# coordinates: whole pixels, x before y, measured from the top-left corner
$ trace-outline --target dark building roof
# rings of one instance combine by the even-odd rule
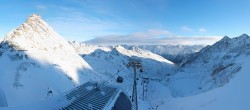
[[[70,91],[66,96],[66,97],[70,102],[69,104],[64,107],[61,108],[61,110],[131,110],[131,106],[132,106],[130,101],[126,95],[118,89],[113,87],[103,86],[98,86],[98,84],[89,82],[86,83]]]
[[[71,90],[66,92],[46,99],[38,102],[33,102],[35,103],[19,106],[11,107],[7,107],[7,103],[4,102],[6,101],[0,100],[0,109],[3,108],[6,110],[131,110],[132,106],[132,105],[128,97],[119,89],[115,87],[107,86],[101,86],[94,82],[88,82],[86,83],[81,85]],[[6,99],[1,96],[4,96],[3,93],[0,93],[0,99]]]

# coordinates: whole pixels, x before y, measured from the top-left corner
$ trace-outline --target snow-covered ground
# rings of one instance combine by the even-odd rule
[[[249,84],[250,83],[249,76],[250,78],[249,70],[250,72],[249,67],[250,63],[244,61],[249,61],[250,57],[241,57],[239,61],[240,62],[244,62],[242,65],[242,70],[235,75],[235,77],[227,84],[223,86],[216,89],[214,89],[205,93],[202,93],[197,95],[185,97],[175,98],[167,98],[163,100],[159,100],[164,104],[159,105],[159,110],[163,110],[167,109],[174,110],[249,110],[250,106],[249,104],[250,98],[250,94],[249,96],[250,91]],[[154,101],[151,102],[159,103],[161,103],[156,100]],[[185,85],[182,86],[185,87]]]
[[[133,58],[140,59],[143,66],[143,72],[141,72],[137,71],[139,75],[138,76],[139,80],[138,81],[138,92],[139,102],[139,107],[143,108],[144,109],[152,108],[152,106],[150,100],[151,98],[170,97],[171,97],[171,93],[165,94],[168,89],[168,88],[159,82],[164,77],[165,77],[172,72],[175,68],[175,64],[158,55],[152,53],[148,51],[146,51],[136,47],[132,48],[129,50],[126,49],[122,46],[116,46],[114,47],[110,47],[110,50],[107,50],[97,49],[93,52],[89,54],[81,53],[79,53],[83,58],[94,70],[103,75],[109,77],[106,83],[110,85],[114,85],[119,88],[120,88],[126,93],[130,96],[132,96],[133,78],[133,69],[126,66],[131,58]],[[143,90],[142,85],[141,87],[143,81],[142,78],[148,78],[153,79],[149,82],[151,83],[146,84],[149,92],[145,93],[145,100],[141,100],[143,99]],[[124,78],[124,79],[123,83],[118,83],[117,84],[116,79],[119,75],[120,76]],[[162,89],[165,91],[158,91]],[[146,99],[146,94],[148,95]]]
[[[245,62],[249,59],[249,55],[250,51],[248,50],[250,42],[249,40],[249,36],[244,35],[232,39],[225,37],[220,41],[211,46],[208,46],[197,53],[192,54],[191,57],[184,59],[184,62],[179,65],[178,69],[169,68],[173,70],[166,72],[161,82],[159,78],[155,78],[159,80],[153,80],[155,75],[156,71],[150,70],[150,74],[146,74],[142,73],[146,76],[152,78],[147,85],[147,96],[143,101],[142,94],[143,92],[142,85],[138,85],[139,103],[139,108],[144,110],[145,109],[158,109],[163,110],[167,109],[176,110],[199,110],[206,109],[204,110],[219,109],[226,110],[230,109],[233,110],[239,106],[244,110],[248,108],[245,100],[244,95],[240,97],[237,95],[233,96],[234,92],[238,92],[233,89],[238,87],[239,91],[247,91],[243,92],[246,96],[249,89],[245,89],[246,87],[247,81],[240,79],[236,79],[242,74],[246,74],[247,65],[250,64]],[[118,56],[122,55],[129,56],[141,56],[143,59],[143,54],[150,56],[146,51],[136,47],[127,48],[127,49],[120,46],[113,48],[117,51],[112,50],[111,52],[102,50],[101,49],[83,57],[92,67],[99,67],[94,69],[100,73],[104,73],[108,71],[111,73],[116,73],[108,70],[111,68],[115,70],[115,65],[124,64],[124,62],[118,60],[124,57],[111,56],[117,52],[119,52]],[[144,68],[147,68],[159,70],[158,66],[153,63],[153,61],[148,64],[146,63]],[[110,58],[116,58],[114,65],[108,66],[110,62]],[[154,58],[158,58],[154,55],[147,57],[156,61],[161,61]],[[132,75],[124,78],[127,79],[131,79]],[[142,84],[142,80],[139,78],[138,83]],[[105,64],[105,66],[95,66],[99,64]],[[241,105],[240,101],[245,101]],[[237,85],[232,82],[238,82]],[[126,83],[122,87],[126,87]],[[124,88],[125,92],[128,88]],[[241,86],[240,83],[245,83]],[[106,59],[102,61],[99,59]],[[229,98],[233,95],[232,99]],[[230,105],[227,108],[228,103]],[[176,68],[176,66],[171,66]],[[127,91],[130,93],[132,91]],[[245,50],[241,49],[245,48]],[[237,100],[237,104],[235,100]]]
[[[122,75],[125,79],[125,84],[127,79],[129,83],[132,83],[133,75],[133,73],[132,68],[127,68],[126,64],[128,64],[130,58],[133,58],[140,59],[143,66],[143,71],[140,76],[142,77],[145,76],[151,76],[157,79],[158,77],[158,79],[170,72],[174,66],[175,65],[171,62],[158,55],[154,54],[150,52],[146,52],[142,50],[137,49],[136,51],[128,50],[124,48],[121,46],[116,46],[118,47],[114,47],[111,51],[97,50],[94,52],[88,55],[83,56],[83,59],[90,64],[93,69],[98,72],[105,75],[106,76],[111,77],[114,79],[112,80],[108,80],[114,82],[114,84],[116,84],[115,82],[117,77]]]
[[[126,68],[130,59],[140,59],[142,66],[143,72],[137,71],[138,92],[139,106],[139,110],[148,110],[152,109],[163,110],[169,109],[174,110],[236,110],[234,109],[246,110],[250,109],[248,102],[250,98],[250,88],[248,87],[249,79],[248,69],[250,57],[250,37],[245,34],[239,37],[233,39],[226,37],[211,46],[207,46],[202,49],[198,46],[186,47],[179,45],[170,49],[160,46],[128,46],[124,45],[107,47],[88,45],[82,43],[68,42],[50,28],[47,23],[42,20],[40,16],[36,15],[32,15],[26,22],[6,36],[1,44],[0,53],[0,106],[18,107],[17,106],[23,107],[27,104],[34,107],[43,103],[47,103],[52,100],[49,106],[53,106],[53,98],[60,98],[59,95],[75,87],[88,81],[98,81],[105,85],[106,84],[120,88],[131,98],[134,77],[132,68]],[[161,52],[165,52],[183,54],[191,54],[187,57],[184,57],[178,65],[159,55]],[[120,76],[124,78],[123,83],[119,83],[115,80]],[[7,98],[7,105],[5,102],[3,97]],[[3,108],[7,110],[12,108]]]

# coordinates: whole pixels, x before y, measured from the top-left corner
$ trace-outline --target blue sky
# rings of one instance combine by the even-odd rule
[[[238,36],[244,33],[249,34],[250,18],[250,0],[59,0],[1,0],[0,9],[0,36],[3,36],[12,30],[16,28],[25,21],[27,17],[34,13],[40,14],[47,23],[55,29],[60,34],[68,40],[86,41],[95,42],[97,41],[114,42],[122,38],[128,43],[131,40],[140,39],[136,42],[147,41],[143,43],[170,44],[185,44],[208,43],[208,44],[217,40],[222,36],[226,35],[230,37]],[[121,40],[120,43],[124,43]]]

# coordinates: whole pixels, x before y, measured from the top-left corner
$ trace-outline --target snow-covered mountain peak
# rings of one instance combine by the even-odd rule
[[[200,84],[196,88],[202,87],[203,88],[197,91],[202,92],[209,90],[213,88],[220,87],[228,83],[231,79],[237,73],[242,69],[242,64],[245,62],[240,60],[240,59],[249,57],[250,53],[250,38],[248,35],[244,34],[240,36],[233,38],[226,37],[226,36],[211,46],[207,46],[197,53],[192,54],[192,55],[184,60],[183,64],[181,64],[182,70],[177,73],[180,76],[190,72],[190,74],[195,73],[193,78],[195,77]],[[190,87],[195,87],[192,85],[190,85]],[[196,71],[200,71],[197,74]],[[174,88],[178,88],[176,85]]]
[[[250,37],[246,34],[242,34],[241,36],[233,38],[230,38],[226,36],[221,39],[221,40],[216,43],[217,45],[220,44],[220,45],[226,43],[230,43],[230,42],[238,45],[242,45],[246,43],[250,43],[249,40],[250,42]],[[232,46],[237,46],[235,45],[234,45]]]
[[[208,46],[204,48],[199,52],[202,53],[206,51],[210,51],[210,53],[216,53],[214,52],[222,53],[220,52],[225,53],[236,53],[241,54],[240,52],[244,51],[248,51],[247,47],[248,48],[250,44],[250,37],[246,34],[242,34],[244,35],[238,36],[240,37],[230,38],[226,36],[224,37],[219,41],[214,44],[215,45],[209,46]],[[221,50],[222,48],[223,50],[223,51]]]
[[[43,18],[38,14],[33,13],[31,16],[30,15],[28,19],[31,18],[41,18],[39,19]]]
[[[201,50],[204,46],[205,45],[191,45],[193,46],[187,45],[121,45],[125,48],[129,50],[148,51],[149,51],[155,54],[162,56],[167,59],[177,64],[182,62],[184,58],[189,56],[189,54],[197,52]]]
[[[111,51],[111,47],[105,46],[90,45],[80,42],[77,42],[73,41],[68,43],[72,44],[70,45],[72,46],[76,49],[74,50],[79,54],[83,55],[90,54],[97,50],[98,49],[105,51]]]
[[[40,15],[36,14],[32,14],[31,17],[30,15],[26,21],[27,22],[37,22],[42,21],[42,17]]]
[[[18,28],[6,36],[3,41],[0,45],[0,74],[7,77],[0,77],[0,86],[6,91],[6,96],[8,100],[8,105],[15,106],[29,103],[37,101],[49,97],[48,92],[49,91],[53,92],[53,96],[59,94],[73,88],[73,87],[91,80],[95,80],[99,81],[103,78],[94,71],[86,61],[80,57],[74,48],[62,37],[55,32],[46,22],[42,20],[40,16],[33,14]]]
[[[227,49],[228,49],[228,47],[232,39],[226,36],[224,37],[219,41],[214,44],[215,45],[209,46],[208,46],[202,49],[201,52],[204,51],[210,50],[211,51],[221,51],[222,48]]]
[[[249,36],[247,34],[243,34],[239,37],[244,38],[249,38]]]
[[[140,49],[141,48],[135,47],[134,46],[129,48],[125,48],[124,46],[119,45],[113,48],[117,51],[123,52],[121,51],[126,51],[131,53],[132,52],[133,53],[142,54],[142,52],[145,53],[150,53],[148,51]]]
[[[71,45],[62,37],[58,34],[44,21],[43,21],[41,16],[39,15],[33,14],[18,28],[12,32],[4,38],[3,43],[8,45],[16,50],[25,50],[28,55],[32,58],[39,61],[40,62],[45,62],[51,64],[56,64],[61,65],[63,71],[67,74],[72,77],[75,82],[79,82],[79,78],[77,76],[77,69],[82,68],[89,70],[92,70],[90,66],[82,59]],[[73,69],[72,68],[72,67],[77,67]]]
[[[235,44],[237,45],[241,45],[250,44],[250,37],[246,34],[244,34],[238,37],[232,39],[235,40]]]
[[[36,14],[32,14],[31,16],[27,18],[27,20],[16,30],[21,30],[25,32],[27,32],[32,31],[29,29],[33,29],[31,30],[37,33],[43,34],[48,33],[55,33],[51,27],[44,21],[43,20],[41,16]]]
[[[241,36],[233,38],[229,38],[228,36],[225,36],[219,41],[216,43],[228,42],[232,41],[233,42],[246,41],[248,41],[250,37],[246,34],[242,34]]]
[[[227,41],[231,39],[227,36],[225,36],[219,41]]]
[[[44,21],[43,21],[41,16],[34,14],[28,18],[22,25],[15,30],[13,31],[5,37],[3,41],[6,43],[10,44],[8,45],[13,45],[19,49],[24,50],[34,50],[51,51],[55,51],[60,50],[58,51],[65,50],[71,52],[73,52],[70,50],[73,50],[66,40],[65,40],[59,35]],[[72,49],[66,49],[66,48],[62,49],[62,48],[66,46],[66,47],[70,47]]]
[[[126,49],[122,46],[120,45],[118,45],[113,48],[118,50],[119,49],[125,50],[123,49]]]
[[[162,62],[165,62],[172,65],[173,63],[174,65],[174,63],[164,58],[163,57],[156,54],[153,54],[152,52],[145,50],[143,50],[137,47],[132,47],[128,49],[124,48],[123,46],[119,45],[120,46],[116,46],[112,51],[113,53],[116,52],[117,52],[130,57],[136,56],[142,58],[147,58]]]

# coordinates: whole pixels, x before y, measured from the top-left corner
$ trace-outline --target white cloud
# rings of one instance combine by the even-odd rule
[[[43,5],[36,5],[36,7],[37,9],[42,10],[47,9],[47,7]]]
[[[187,32],[191,32],[195,30],[187,26],[183,26],[182,25],[181,30]]]
[[[116,30],[120,31],[122,29],[137,29],[138,26],[119,19],[110,19],[108,16],[108,19],[95,17],[85,14],[78,10],[73,7],[68,7],[53,5],[44,6],[42,5],[37,5],[37,8],[50,10],[54,13],[52,17],[46,19],[51,26],[59,33],[63,35],[68,40],[75,40],[84,41],[88,40],[87,42],[89,43],[103,45],[131,44],[135,44],[140,45],[142,44],[147,45],[153,44],[157,45],[158,44],[163,45],[170,44],[174,45],[181,44],[189,45],[198,44],[211,44],[220,39],[222,37],[213,36],[183,37],[175,35],[168,30],[154,29],[148,30],[144,32],[137,32],[126,35],[122,35]],[[197,31],[187,26],[183,26],[180,28],[184,31],[193,32],[197,32]],[[110,35],[108,36],[102,36],[104,35]],[[99,35],[101,37],[95,37]]]
[[[62,6],[50,5],[46,7],[49,8],[47,9],[54,11],[50,13],[54,13],[52,17],[46,19],[47,22],[60,34],[64,36],[68,40],[74,40],[85,41],[93,38],[97,36],[112,34],[116,34],[116,30],[121,29],[129,29],[133,27],[130,23],[128,23],[121,21],[106,19],[91,16],[81,12],[79,12],[79,10],[72,8]]]
[[[49,4],[51,5],[45,5],[47,9],[46,10],[53,14],[49,17],[45,19],[55,30],[57,32],[63,36],[68,40],[73,40],[84,41],[92,39],[97,36],[110,35],[125,33],[125,32],[139,29],[140,28],[144,28],[143,25],[147,25],[148,24],[138,25],[137,25],[129,21],[125,20],[124,19],[108,13],[102,11],[99,6],[100,4],[88,6],[89,3],[87,2],[92,2],[92,0],[83,1],[79,0],[73,1],[73,0],[69,2],[77,3],[81,4],[83,6],[87,5],[88,7],[84,7],[84,8],[89,9],[95,13],[97,13],[100,15],[96,16],[91,15],[93,14],[85,13],[81,10],[75,7],[71,7],[59,5]],[[43,5],[37,5],[37,8],[43,8]],[[100,2],[102,1],[98,1],[98,3]]]
[[[141,45],[176,45],[180,44],[185,45],[194,45],[199,44],[206,45],[210,45],[214,43],[222,38],[221,36],[195,36],[187,37],[177,36],[166,30],[147,30],[149,31],[142,32],[138,32],[127,35],[114,35],[97,37],[97,38],[87,41],[85,42],[89,44],[102,45],[117,45],[122,44]],[[162,37],[157,37],[160,36]]]
[[[65,16],[60,16],[53,18],[49,19],[49,21],[48,21],[57,32],[68,38],[70,39],[68,40],[82,40],[80,41],[88,40],[94,37],[103,35],[112,34],[112,33],[115,34],[113,30],[118,29],[122,26],[126,27],[126,24],[124,24],[120,22],[114,22],[106,20],[102,20],[95,18],[88,17],[80,14],[74,14]],[[71,39],[72,38],[74,39]]]
[[[204,28],[201,28],[197,31],[201,32],[205,32],[208,31]]]
[[[203,33],[208,31],[204,28],[200,28],[196,30],[197,29],[190,28],[189,26],[185,26],[185,25],[181,27],[181,30],[185,32],[198,32]]]

